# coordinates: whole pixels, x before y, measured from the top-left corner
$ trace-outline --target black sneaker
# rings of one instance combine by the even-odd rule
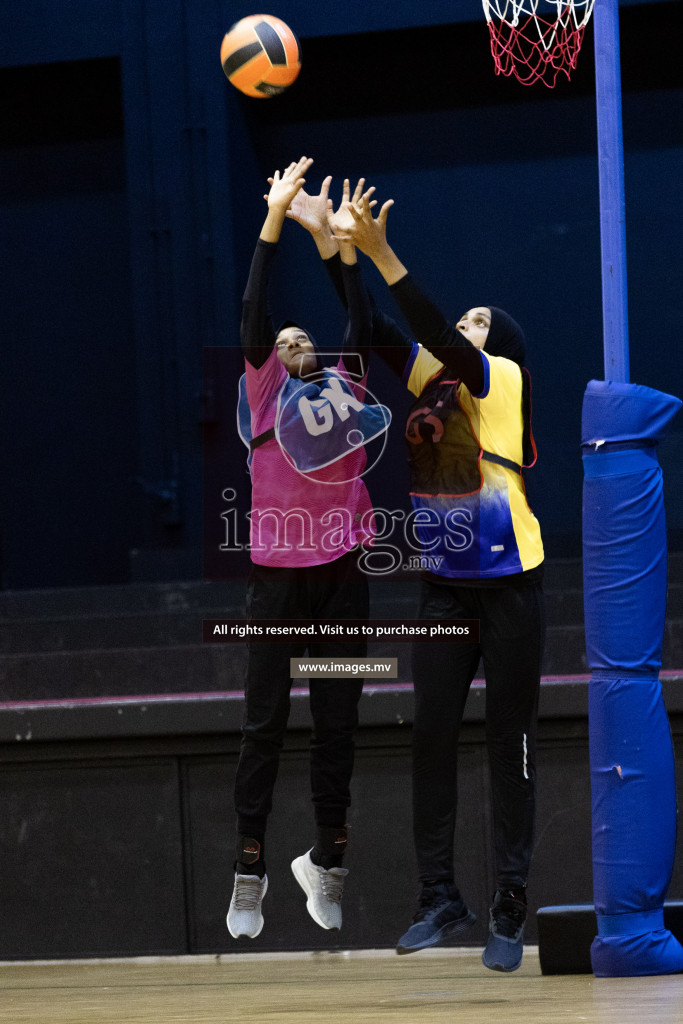
[[[439,945],[447,945],[450,939],[458,932],[474,924],[476,918],[463,901],[456,886],[451,883],[438,883],[440,884],[423,886],[420,897],[420,905],[413,919],[413,923],[397,943],[396,951],[400,955]]]
[[[495,893],[490,913],[489,937],[482,956],[482,963],[489,969],[505,972],[511,972],[519,968],[523,953],[523,934],[527,911],[527,900],[523,889],[510,890],[500,889]]]

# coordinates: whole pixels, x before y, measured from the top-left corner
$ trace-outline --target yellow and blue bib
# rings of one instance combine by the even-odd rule
[[[436,575],[454,579],[488,579],[530,570],[544,561],[540,527],[527,502],[520,470],[523,456],[522,370],[510,360],[481,353],[484,370],[484,387],[480,396],[472,396],[464,384],[450,379],[441,362],[420,345],[415,344],[404,373],[405,384],[416,397],[408,417],[406,433],[411,474],[411,498],[415,512],[415,534]]]

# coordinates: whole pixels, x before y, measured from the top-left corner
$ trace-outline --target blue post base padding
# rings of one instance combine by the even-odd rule
[[[663,926],[663,905],[673,868],[676,840],[676,800],[673,752],[669,725],[658,676],[621,676],[602,670],[594,671],[589,690],[589,727],[593,828],[593,872],[598,934],[591,947],[591,962],[595,976],[635,976],[683,971],[683,947]]]
[[[655,444],[681,405],[677,398],[636,385],[594,381],[589,384],[584,401],[582,431],[584,450],[584,593],[587,656],[593,674],[589,691],[589,723],[593,825],[594,900],[599,932],[590,950],[593,969],[597,976],[635,976],[683,971],[683,947],[663,926],[662,910],[673,867],[676,838],[676,800],[672,741],[659,681],[666,600],[666,540],[662,480]]]
[[[597,915],[599,934],[593,941],[590,952],[592,970],[596,977],[617,977],[658,975],[683,971],[683,947],[664,925],[663,908],[646,914]]]

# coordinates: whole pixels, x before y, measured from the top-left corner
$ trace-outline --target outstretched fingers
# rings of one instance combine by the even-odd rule
[[[377,205],[378,200],[370,200],[370,196],[374,193],[376,187],[372,186],[367,192],[363,194],[363,201],[367,201],[370,209]]]
[[[362,194],[359,204],[348,204],[348,208],[356,223],[364,222],[371,224],[373,221],[371,210],[377,205],[377,200],[369,199],[376,189],[372,187]],[[389,206],[393,204],[393,199],[387,202]],[[387,206],[386,202],[382,208],[382,211]],[[382,222],[386,221],[386,213]]]
[[[365,177],[360,177],[353,194],[352,200],[351,200],[354,204],[358,204],[362,198],[365,182]]]
[[[290,184],[294,181],[304,183],[305,179],[303,177],[313,163],[313,159],[303,156],[297,161],[292,161],[285,170],[282,176],[282,180],[287,180]],[[275,171],[274,176],[275,180],[279,179],[279,171]]]
[[[384,203],[380,209],[377,219],[378,223],[384,228],[385,227],[389,210],[394,204],[394,199],[389,199]]]
[[[314,161],[312,158],[302,157],[293,166],[293,174],[298,177],[306,173]]]
[[[301,191],[306,180],[304,176],[313,162],[312,158],[302,156],[299,160],[291,162],[283,171],[275,170],[272,177],[268,179],[270,186],[270,191],[266,197],[269,209],[282,211],[283,217],[297,195]]]
[[[346,208],[350,213],[356,223],[359,223],[363,221],[366,204],[364,203],[360,206],[350,203],[346,204]],[[366,208],[369,209],[369,203]]]

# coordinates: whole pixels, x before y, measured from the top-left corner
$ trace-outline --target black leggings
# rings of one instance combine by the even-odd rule
[[[458,736],[467,695],[481,656],[486,679],[486,738],[491,775],[497,887],[525,885],[532,851],[535,808],[535,740],[541,665],[545,632],[544,600],[541,583],[487,588],[422,582],[419,617],[426,619],[462,618],[480,620],[480,643],[420,643],[413,645],[413,675],[415,695],[415,716],[413,750],[413,828],[420,880],[453,881],[453,848],[457,798],[457,754]]]
[[[238,833],[263,840],[290,709],[290,658],[303,656],[308,648],[308,657],[365,657],[366,640],[306,644],[305,642],[250,643],[241,746],[235,784],[235,803]],[[247,616],[250,621],[266,619],[368,619],[368,579],[358,568],[355,550],[325,565],[297,568],[272,568],[253,565],[247,589]],[[316,825],[342,827],[350,801],[349,788],[354,759],[354,741],[363,679],[310,679],[309,688],[313,729],[310,757],[311,786]]]

